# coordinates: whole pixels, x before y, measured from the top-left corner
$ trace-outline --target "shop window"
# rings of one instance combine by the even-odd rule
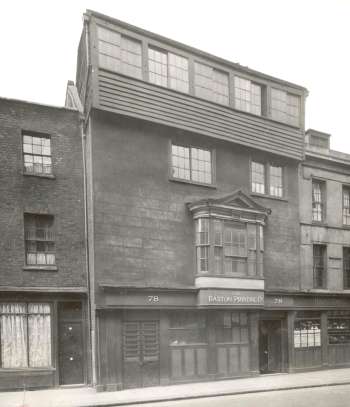
[[[326,284],[326,271],[327,273],[326,264],[326,253],[327,249],[325,245],[313,244],[313,276],[314,288],[325,288]]]
[[[49,136],[45,135],[40,135],[32,133],[23,133],[23,153],[24,171],[26,174],[39,175],[48,175],[52,174],[51,140]]]
[[[330,345],[345,344],[350,344],[350,313],[345,311],[343,312],[330,312],[328,315],[328,339]]]
[[[211,151],[198,148],[181,146],[173,144],[171,149],[172,177],[177,179],[190,181],[199,183],[210,184],[212,183],[212,156]]]
[[[124,36],[119,33],[102,27],[98,27],[99,61],[99,66],[103,68],[117,72],[140,79],[142,78],[142,66],[141,43],[140,41]]]
[[[181,311],[172,313],[170,319],[170,345],[179,345],[200,344],[207,343],[206,326],[206,317],[204,313],[192,312],[183,312]]]
[[[0,328],[1,368],[39,368],[51,366],[51,313],[49,304],[41,303],[0,303]]]
[[[209,66],[196,62],[194,68],[195,66],[195,95],[202,98],[218,103],[226,105],[230,104],[229,103],[229,77],[227,73],[218,70]]]
[[[316,180],[312,180],[312,220],[315,222],[323,222],[325,219],[325,183],[321,181]]]
[[[25,214],[24,217],[25,239],[26,263],[28,265],[38,265],[42,266],[47,265],[55,265],[55,242],[53,229],[54,217],[50,215]]]
[[[247,344],[249,342],[248,337],[248,318],[247,313],[243,312],[220,312],[217,317],[216,322],[216,342],[219,343]]]
[[[320,319],[304,319],[302,320],[296,320],[294,327],[294,348],[300,348],[321,347],[321,336]]]
[[[343,187],[343,225],[345,225],[350,226],[350,188],[348,187]]]
[[[149,47],[148,52],[148,58],[149,80],[150,82],[160,86],[168,87],[181,92],[188,93],[189,91],[189,76],[188,59],[170,52],[153,47]]]

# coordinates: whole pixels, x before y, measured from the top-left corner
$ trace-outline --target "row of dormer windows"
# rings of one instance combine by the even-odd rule
[[[275,120],[295,126],[300,127],[300,96],[272,87],[270,94],[270,113],[266,112],[266,103],[267,95],[266,86],[234,74],[232,86],[234,96],[230,97],[231,80],[229,73],[198,61],[194,61],[193,72],[193,92],[190,86],[190,61],[187,57],[153,46],[148,46],[147,69],[148,81],[156,85],[168,88],[185,93],[192,93],[196,96],[216,103],[233,107],[239,110],[261,116],[268,116]],[[99,67],[140,79],[145,79],[147,74],[143,74],[142,59],[142,42],[103,27],[98,27]]]

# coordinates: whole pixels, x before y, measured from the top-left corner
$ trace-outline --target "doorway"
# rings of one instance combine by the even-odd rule
[[[277,373],[282,371],[282,320],[262,320],[259,324],[259,365],[260,373],[264,374],[269,373]]]
[[[159,385],[159,321],[126,321],[123,325],[123,359],[124,387],[129,388],[153,386]]]
[[[65,385],[80,384],[84,383],[84,370],[83,335],[82,312],[82,306],[81,302],[61,302],[58,307],[58,337],[59,359],[59,381],[60,385]]]

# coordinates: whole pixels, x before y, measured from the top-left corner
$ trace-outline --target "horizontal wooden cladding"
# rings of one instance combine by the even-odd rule
[[[239,112],[228,107],[216,104],[184,94],[103,70],[98,71],[98,99],[94,101],[94,107],[113,112],[162,124],[171,126],[244,145],[288,157],[300,160],[303,153],[302,144],[303,138],[300,130],[263,118]]]

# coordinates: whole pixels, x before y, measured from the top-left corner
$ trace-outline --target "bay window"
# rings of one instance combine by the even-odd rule
[[[213,218],[200,218],[196,220],[196,237],[197,273],[209,273],[219,275],[247,275],[248,271],[248,251],[252,251],[251,259],[254,259],[257,246],[256,240],[258,235],[260,249],[262,252],[263,229],[261,225],[248,225],[245,223]],[[251,269],[256,270],[255,265],[251,264]],[[249,237],[249,248],[248,245],[248,235]]]
[[[51,312],[50,305],[46,303],[0,303],[0,338],[1,362],[0,367],[5,368],[42,368],[51,366]]]

